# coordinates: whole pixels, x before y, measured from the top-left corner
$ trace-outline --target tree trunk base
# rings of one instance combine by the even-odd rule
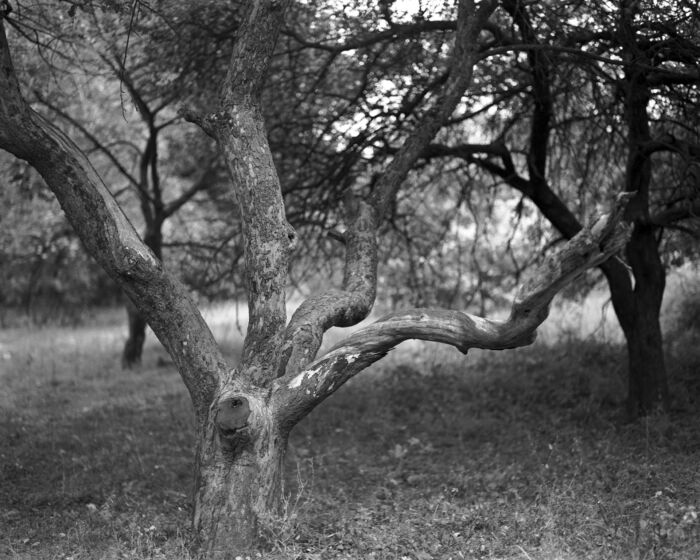
[[[264,544],[264,523],[274,518],[281,510],[283,490],[283,467],[287,438],[274,428],[269,411],[265,410],[263,422],[255,415],[260,409],[253,404],[249,422],[237,430],[227,430],[227,434],[222,437],[221,422],[210,422],[197,455],[197,466],[193,523],[200,545],[200,553],[208,560],[229,560],[240,556],[244,557]],[[229,416],[226,420],[228,427],[233,426],[234,420]]]

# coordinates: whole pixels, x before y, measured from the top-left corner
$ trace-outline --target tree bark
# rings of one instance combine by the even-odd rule
[[[266,394],[255,390],[242,390],[220,397],[212,408],[210,421],[198,444],[194,505],[193,526],[200,540],[202,551],[208,559],[221,560],[232,558],[239,553],[251,550],[262,541],[261,522],[269,521],[279,513],[283,494],[283,465],[288,436],[278,428],[273,408],[268,405]]]

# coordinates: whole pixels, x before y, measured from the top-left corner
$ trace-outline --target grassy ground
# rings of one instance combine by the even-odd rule
[[[675,397],[672,413],[625,425],[618,416],[624,392],[622,350],[605,344],[573,341],[501,353],[475,353],[465,359],[439,346],[403,346],[383,364],[355,380],[320,407],[294,431],[288,463],[288,506],[286,515],[265,525],[270,547],[264,558],[335,559],[644,559],[700,559],[700,386],[700,353],[678,352],[671,364]],[[157,364],[164,351],[152,346],[140,371],[124,373],[117,368],[121,329],[104,325],[92,328],[0,331],[0,559],[190,559],[189,498],[193,453],[191,406],[173,367]]]

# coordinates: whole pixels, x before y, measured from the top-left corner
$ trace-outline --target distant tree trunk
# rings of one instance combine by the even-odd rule
[[[131,369],[141,363],[143,347],[145,341],[147,322],[138,311],[128,298],[125,307],[126,307],[128,323],[128,336],[123,349],[121,365],[123,369]]]
[[[646,415],[657,409],[665,409],[668,405],[668,390],[660,322],[660,313],[665,284],[665,272],[659,253],[655,231],[652,227],[636,223],[625,252],[634,280],[634,286],[628,272],[620,261],[609,261],[601,265],[609,286],[614,310],[626,340],[628,360],[628,383],[627,410],[631,418]],[[536,191],[531,198],[553,225],[564,235],[570,239],[580,230],[580,226],[570,212],[546,185]],[[628,171],[634,179],[641,168],[633,168]]]
[[[633,295],[632,315],[626,332],[629,356],[629,366],[628,411],[632,417],[650,413],[657,409],[666,409],[668,405],[668,390],[660,318],[661,305],[665,286],[665,271],[658,252],[658,243],[652,227],[636,226],[627,248],[627,256],[633,270],[636,282]]]
[[[668,390],[660,320],[661,305],[665,286],[665,270],[658,251],[658,230],[651,223],[650,214],[651,158],[643,147],[651,141],[648,107],[651,96],[646,77],[647,68],[651,63],[644,51],[638,47],[633,20],[640,6],[632,0],[622,0],[620,7],[620,35],[627,61],[631,63],[626,69],[623,89],[628,150],[625,178],[625,191],[636,193],[627,207],[626,218],[633,226],[633,231],[626,249],[626,256],[634,277],[634,285],[630,295],[631,303],[622,307],[624,313],[620,320],[627,339],[629,362],[628,395],[627,409],[631,417],[648,414],[658,409],[666,410],[668,406]]]
[[[631,418],[645,415],[657,409],[665,409],[668,404],[668,391],[660,319],[661,304],[665,286],[665,273],[659,253],[655,230],[651,227],[636,223],[626,250],[626,258],[632,270],[634,286],[627,270],[621,262],[613,260],[600,265],[609,284],[614,309],[626,341],[628,360],[628,384],[627,409]],[[580,230],[580,226],[573,215],[554,194],[545,183],[532,192],[531,198],[549,221],[564,235],[570,239]],[[631,176],[635,177],[640,169],[632,165]]]
[[[131,301],[127,297],[126,306],[128,325],[128,336],[123,349],[121,364],[123,369],[130,369],[140,365],[142,359],[143,349],[146,337],[147,321],[138,311]],[[143,238],[144,242],[153,252],[158,259],[162,260],[162,219],[148,227]]]
[[[632,270],[633,282],[627,269],[621,262],[613,260],[600,264],[610,287],[613,306],[627,342],[628,362],[628,412],[632,418],[668,407],[668,392],[660,320],[660,310],[665,284],[665,273],[658,249],[657,230],[652,226],[649,211],[649,195],[651,179],[650,155],[643,149],[651,140],[647,109],[651,95],[645,74],[652,65],[636,42],[633,18],[640,5],[633,0],[622,0],[620,4],[620,38],[628,63],[625,79],[619,83],[623,86],[628,155],[625,172],[625,191],[636,193],[628,206],[625,218],[634,227],[626,252],[626,257]],[[552,189],[547,179],[547,148],[551,131],[553,101],[550,90],[550,60],[542,51],[532,50],[528,54],[532,75],[533,106],[527,163],[529,175],[526,179],[517,172],[510,151],[503,145],[486,145],[486,154],[501,157],[504,165],[497,165],[492,159],[471,157],[485,146],[462,146],[460,155],[468,161],[475,161],[485,170],[500,176],[514,188],[530,198],[552,225],[569,240],[583,228],[577,218]],[[526,43],[537,44],[538,40],[524,3],[508,0],[502,3],[519,27]],[[460,149],[435,150],[431,153],[460,154]]]

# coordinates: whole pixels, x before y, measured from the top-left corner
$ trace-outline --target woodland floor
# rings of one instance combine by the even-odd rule
[[[386,362],[352,381],[295,429],[288,459],[288,508],[285,516],[264,527],[271,547],[259,557],[274,559],[616,559],[700,559],[700,351],[669,358],[674,394],[672,413],[625,424],[620,413],[624,393],[622,349],[611,345],[571,340],[551,346],[542,344],[516,351],[459,356],[436,345],[400,347]],[[95,325],[86,329],[0,330],[0,559],[190,559],[190,490],[193,453],[191,406],[173,366],[157,364],[166,354],[154,345],[147,349],[143,368],[125,373],[117,367],[121,331]]]

